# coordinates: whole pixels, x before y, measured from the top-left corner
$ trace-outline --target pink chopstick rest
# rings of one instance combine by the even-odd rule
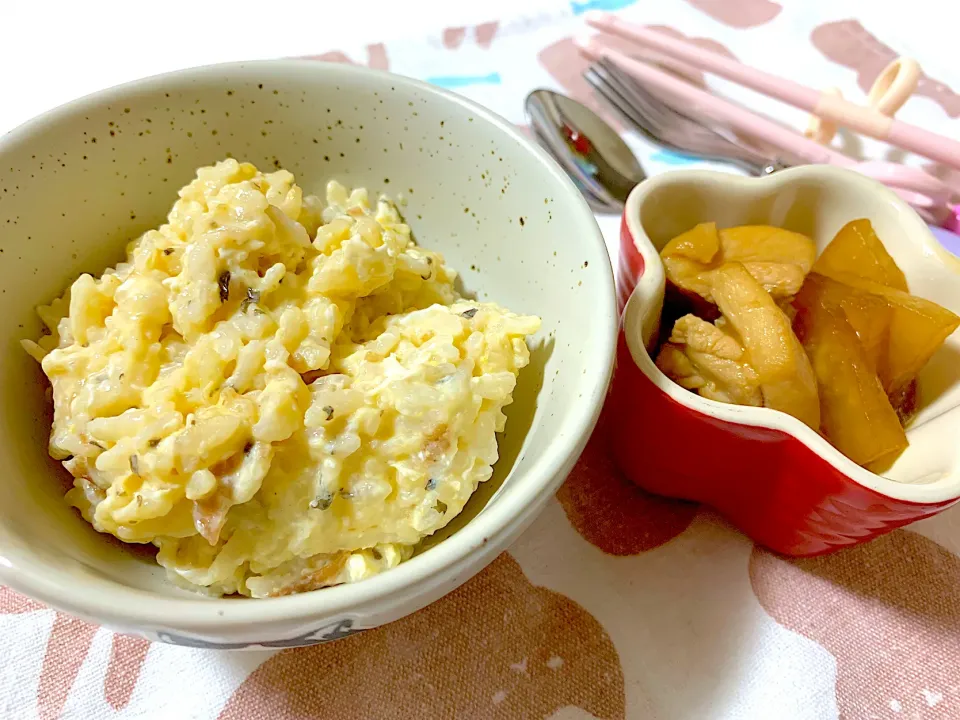
[[[960,205],[950,205],[950,213],[946,221],[942,223],[942,227],[954,233],[960,234]]]
[[[922,72],[917,61],[911,58],[899,57],[890,63],[879,75],[870,88],[867,105],[873,110],[891,119],[916,90]],[[836,133],[838,126],[837,121],[825,119],[815,113],[810,115],[807,128],[804,133],[805,136],[825,145],[831,142]],[[833,99],[828,101],[844,101],[843,95],[838,88],[828,88],[821,97]]]
[[[808,119],[807,127],[804,131],[804,136],[824,145],[828,145],[836,134],[838,127],[835,121],[830,120],[826,120],[815,114],[811,114]],[[824,90],[824,94],[842,97],[842,94],[839,88],[832,87]]]

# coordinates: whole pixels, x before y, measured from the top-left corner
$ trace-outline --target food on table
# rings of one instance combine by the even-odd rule
[[[870,358],[853,325],[848,320],[842,302],[837,302],[836,295],[843,292],[843,287],[828,278],[811,272],[795,301],[798,311],[794,327],[810,359],[818,382],[821,413],[821,428],[824,435],[838,450],[860,465],[881,464],[887,459],[895,459],[907,446],[907,439],[899,418],[891,404],[877,375],[875,362]]]
[[[904,275],[875,233],[871,222],[867,219],[857,219],[846,224],[838,233],[817,259],[812,270],[822,275],[833,276],[838,273],[854,275],[908,293],[908,286]]]
[[[816,380],[807,357],[792,330],[789,320],[773,299],[742,265],[728,262],[713,273],[713,294],[722,316],[742,340],[752,365],[758,374],[764,406],[790,414],[814,429],[818,428],[820,416]]]
[[[366,191],[329,183],[325,202],[303,194],[288,171],[261,173],[249,164],[229,160],[199,170],[196,179],[183,189],[165,224],[129,244],[126,260],[97,278],[82,274],[63,297],[38,311],[52,334],[24,345],[39,360],[52,385],[55,416],[48,449],[76,478],[68,499],[96,529],[128,542],[156,544],[158,560],[176,581],[212,594],[282,595],[368,577],[408,559],[418,542],[455,518],[498,458],[496,432],[502,432],[518,373],[530,360],[525,337],[537,331],[540,320],[460,297],[452,285],[456,276],[439,254],[417,247],[393,204],[383,197],[371,208]]]
[[[804,235],[779,228],[767,226],[744,226],[718,230],[714,222],[700,224],[671,240],[662,250],[661,256],[671,282],[681,290],[698,295],[713,303],[711,272],[726,263],[739,262],[775,299],[790,298],[795,295],[814,262],[816,251],[813,242]]]
[[[848,274],[835,274],[835,278],[856,292],[870,295],[887,303],[890,313],[886,344],[879,355],[878,373],[887,393],[895,393],[909,383],[935,352],[960,324],[960,318],[950,311],[932,302],[905,292]]]
[[[888,345],[890,324],[892,317],[892,309],[883,298],[869,293],[857,291],[849,285],[832,279],[813,271],[808,277],[805,285],[812,283],[816,291],[816,299],[829,308],[839,308],[847,321],[856,332],[870,365],[875,374]],[[804,304],[799,295],[793,305],[795,310]]]
[[[679,318],[674,325],[668,342],[663,345],[656,361],[657,366],[684,388],[697,391],[701,396],[716,400],[740,405],[761,406],[763,402],[758,373],[748,361],[743,347],[737,339],[719,327],[692,314]]]
[[[712,400],[779,409],[818,429],[836,448],[857,463],[877,471],[890,465],[908,445],[904,429],[919,404],[917,374],[960,323],[960,317],[932,302],[909,294],[905,277],[865,218],[845,225],[816,261],[807,251],[814,244],[801,235],[759,225],[717,231],[713,223],[703,223],[669,241],[661,253],[670,284],[682,293],[694,294],[711,305],[679,318],[657,356],[657,366],[678,384]]]

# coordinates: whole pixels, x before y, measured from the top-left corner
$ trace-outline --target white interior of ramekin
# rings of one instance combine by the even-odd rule
[[[622,314],[625,337],[634,360],[651,382],[682,405],[715,418],[733,423],[776,429],[793,435],[847,476],[862,485],[895,499],[919,503],[943,502],[960,496],[960,341],[960,331],[953,333],[920,374],[921,409],[907,433],[911,445],[882,477],[854,464],[814,431],[791,416],[770,409],[738,406],[705,399],[673,383],[655,366],[648,351],[657,340],[665,286],[664,270],[658,252],[669,239],[701,222],[715,221],[722,227],[749,224],[773,224],[809,235],[821,251],[843,225],[856,218],[869,217],[884,245],[906,274],[912,292],[960,313],[960,261],[941,247],[924,222],[889,189],[856,173],[827,166],[806,166],[786,170],[764,178],[748,178],[707,171],[678,171],[658,176],[639,185],[628,199],[624,216],[646,268]]]
[[[0,488],[0,581],[47,603],[119,628],[183,628],[211,636],[231,627],[270,637],[269,621],[307,621],[357,610],[396,617],[416,607],[417,593],[437,593],[441,575],[462,582],[472,573],[467,558],[498,548],[546,501],[573,465],[597,420],[612,370],[618,319],[607,250],[591,211],[559,167],[506,121],[462,98],[417,81],[355,67],[307,61],[270,61],[212,66],[147,79],[98,93],[53,111],[0,138],[0,283],[4,307],[0,327],[6,350],[0,357],[5,386],[0,396],[0,450],[5,476]],[[17,343],[40,332],[32,307],[49,301],[83,271],[96,273],[121,258],[125,241],[160,223],[195,168],[230,154],[270,171],[278,165],[294,172],[306,192],[321,193],[330,178],[405,198],[401,208],[420,243],[441,252],[461,275],[464,291],[543,318],[542,331],[531,339],[532,363],[521,373],[494,474],[437,542],[398,568],[362,582],[299,595],[255,601],[212,600],[174,588],[152,559],[139,558],[92,530],[62,499],[64,470],[45,457],[49,420],[44,399],[45,378]]]

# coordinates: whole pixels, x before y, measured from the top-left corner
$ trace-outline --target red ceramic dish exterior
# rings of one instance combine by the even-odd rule
[[[663,391],[635,364],[621,329],[615,373],[607,408],[615,420],[611,424],[613,454],[624,473],[640,487],[657,494],[699,501],[714,507],[756,542],[790,556],[810,556],[862,542],[913,521],[932,515],[957,501],[953,499],[937,503],[916,503],[892,498],[858,484],[790,434],[775,429],[739,424],[715,418],[680,404]],[[617,276],[618,299],[621,312],[643,273],[644,263],[625,221],[621,225],[621,245]]]
[[[615,275],[618,304],[618,309],[621,314],[635,287],[637,282],[644,273],[645,266],[643,258],[637,250],[629,230],[625,215],[621,218],[620,235],[620,247],[619,260]]]

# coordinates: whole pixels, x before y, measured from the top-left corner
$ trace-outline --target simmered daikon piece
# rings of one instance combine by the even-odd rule
[[[815,376],[804,350],[793,331],[789,320],[770,295],[740,263],[727,263],[712,273],[712,290],[717,306],[737,337],[741,340],[759,380],[764,406],[788,413],[816,430],[820,425],[820,410]]]
[[[771,226],[741,226],[717,231],[715,223],[703,223],[671,240],[661,252],[668,279],[677,287],[713,302],[711,272],[727,262],[738,262],[776,299],[789,298],[796,294],[814,262],[816,246],[807,236]]]
[[[813,271],[809,274],[800,293],[794,301],[794,306],[799,309],[802,305],[815,299],[826,308],[842,310],[846,319],[858,335],[871,367],[878,368],[881,357],[885,356],[893,310],[884,298],[858,289]]]
[[[812,365],[818,384],[821,414],[820,429],[833,446],[857,464],[873,468],[889,465],[907,446],[908,442],[899,419],[884,390],[857,334],[842,310],[816,280],[818,276],[811,274],[795,301],[798,310],[794,326]]]
[[[917,380],[916,377],[900,389],[888,396],[892,406],[897,414],[902,426],[905,427],[911,422],[919,407],[919,393]]]
[[[857,219],[846,224],[823,251],[813,266],[813,270],[823,275],[849,274],[908,293],[908,286],[904,275],[875,233],[871,223],[868,219]]]
[[[885,353],[881,353],[877,366],[880,379],[887,393],[892,395],[908,384],[942,344],[960,325],[960,318],[952,312],[931,301],[920,298],[899,290],[849,274],[837,273],[835,279],[856,289],[883,299],[891,309],[891,314]]]

